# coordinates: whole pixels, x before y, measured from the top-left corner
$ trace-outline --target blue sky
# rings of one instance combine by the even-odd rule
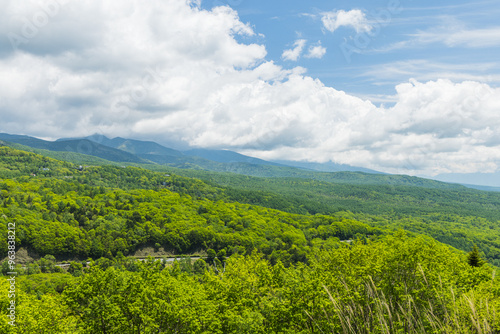
[[[0,132],[23,134],[50,139],[98,134],[156,141],[174,148],[194,147],[230,150],[268,160],[300,160],[343,163],[391,173],[432,176],[481,174],[481,180],[490,179],[489,184],[500,186],[500,35],[500,3],[496,1],[461,2],[453,1],[351,1],[149,0],[79,0],[0,0]]]
[[[426,81],[447,78],[456,81],[473,79],[498,86],[500,79],[500,28],[497,21],[500,16],[500,6],[498,1],[413,1],[409,0],[379,1],[298,1],[289,0],[257,1],[242,0],[224,1],[202,1],[202,7],[208,9],[218,5],[228,5],[237,10],[242,21],[247,22],[262,36],[255,36],[255,41],[265,43],[268,53],[266,59],[273,60],[284,67],[303,66],[312,77],[318,78],[325,84],[362,97],[368,97],[375,102],[391,101],[395,86],[412,78]],[[361,11],[371,31],[357,31],[354,25],[342,25],[332,32],[327,29],[322,21],[325,14],[341,11],[350,12],[354,10]],[[284,50],[294,48],[295,40],[307,40],[302,55],[295,61],[281,58]],[[308,48],[318,45],[324,47],[327,53],[319,59],[306,57]]]

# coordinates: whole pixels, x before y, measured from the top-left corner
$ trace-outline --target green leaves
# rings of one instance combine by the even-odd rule
[[[42,282],[29,288],[23,283],[23,290],[31,291],[32,295],[22,295],[30,301],[19,308],[26,329],[43,332],[41,324],[56,333],[71,329],[73,333],[304,333],[314,332],[367,333],[407,332],[411,333],[434,332],[486,332],[500,325],[494,316],[500,309],[500,285],[490,266],[472,267],[467,264],[466,256],[429,238],[413,238],[401,232],[373,241],[345,243],[336,248],[316,251],[308,266],[301,263],[286,267],[278,260],[274,266],[256,251],[247,256],[235,254],[226,258],[224,270],[217,270],[199,258],[191,268],[187,257],[166,267],[163,263],[152,258],[139,262],[135,272],[119,269],[120,265],[107,259],[109,265],[105,269],[93,262],[81,277],[73,278],[67,274],[65,289],[61,298],[53,290],[39,291]],[[58,302],[45,314],[43,305],[52,305]],[[25,282],[31,277],[43,278],[48,273],[24,278]],[[57,316],[61,318],[56,324],[50,322]],[[34,296],[36,290],[40,299]],[[219,264],[216,254],[212,254]]]

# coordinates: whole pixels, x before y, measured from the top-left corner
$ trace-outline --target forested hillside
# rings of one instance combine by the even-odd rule
[[[258,178],[232,174],[185,170],[157,167],[170,172],[154,172],[132,167],[105,166],[87,167],[80,171],[70,164],[35,155],[14,151],[25,156],[26,162],[16,161],[3,154],[3,174],[13,176],[26,176],[39,173],[37,177],[30,176],[32,182],[40,182],[40,177],[53,176],[60,181],[57,186],[46,182],[43,186],[37,185],[39,193],[44,189],[56,199],[49,202],[69,200],[52,195],[53,190],[62,187],[61,195],[75,190],[73,201],[83,192],[78,187],[87,186],[92,193],[105,192],[105,188],[140,189],[171,191],[183,195],[189,195],[194,202],[193,207],[203,205],[195,201],[206,199],[213,201],[223,200],[227,203],[242,203],[261,206],[301,215],[328,215],[336,218],[347,217],[376,228],[395,229],[402,228],[416,233],[428,235],[462,250],[470,251],[475,243],[493,264],[500,265],[500,193],[478,191],[461,187],[457,189],[439,189],[416,186],[390,185],[362,185],[287,178]],[[88,204],[88,198],[83,198],[85,206],[102,213],[101,218],[108,214],[107,208],[112,207],[111,202],[101,210],[103,199],[95,198]],[[53,211],[58,215],[76,210],[68,205],[63,211]],[[208,184],[192,178],[175,175],[181,174],[205,180]],[[156,218],[152,223],[157,225],[160,220]],[[4,147],[4,152],[15,152]],[[14,153],[15,160],[21,158]],[[30,195],[36,198],[38,193]],[[47,201],[40,201],[44,206]]]
[[[457,185],[446,185],[439,182],[429,181],[430,188],[419,183],[421,179],[408,177],[418,183],[411,185],[405,185],[398,181],[393,184],[350,184],[343,180],[339,182],[329,182],[298,178],[260,178],[224,173],[175,169],[170,171],[183,175],[199,178],[214,186],[223,187],[226,194],[231,200],[259,205],[294,213],[335,215],[338,211],[354,213],[352,217],[374,227],[383,227],[389,229],[402,229],[429,236],[460,249],[470,251],[475,243],[495,265],[500,265],[500,193],[480,191]],[[380,182],[379,176],[375,175],[375,182]],[[339,174],[359,174],[342,172]],[[435,184],[439,185],[442,189],[436,188]]]
[[[256,252],[249,256],[235,255],[228,258],[221,254],[216,258],[199,259],[193,263],[188,259],[165,266],[161,261],[132,262],[122,257],[112,260],[92,262],[82,270],[72,270],[73,275],[58,273],[34,274],[17,278],[21,289],[17,298],[17,325],[9,328],[5,314],[1,319],[0,328],[7,333],[264,333],[496,333],[500,328],[497,315],[500,310],[500,284],[491,267],[485,264],[477,267],[470,265],[464,255],[427,238],[410,238],[400,233],[377,241],[357,242],[311,253],[310,263],[285,266],[279,261],[273,265]],[[5,311],[8,300],[3,294],[0,301]],[[8,282],[4,278],[0,283],[1,289],[7,289]]]
[[[86,154],[112,161],[136,163],[145,162],[145,161],[134,155],[128,152],[103,145],[97,143],[86,139],[59,141],[47,141],[27,136],[4,134],[6,133],[0,133],[0,139],[5,141],[28,146],[33,148],[53,151],[58,152],[77,152]]]
[[[312,242],[321,243],[335,237],[344,240],[353,239],[357,233],[363,236],[382,233],[380,229],[373,228],[353,219],[351,214],[343,213],[333,216],[316,216],[292,214],[256,206],[222,201],[226,196],[223,189],[209,186],[198,180],[161,173],[156,173],[132,167],[87,167],[82,170],[54,160],[1,147],[4,166],[10,166],[10,170],[0,172],[9,175],[19,175],[16,180],[4,179],[0,184],[2,194],[1,203],[4,221],[15,221],[19,240],[18,245],[26,247],[43,256],[48,254],[62,257],[75,256],[80,259],[114,256],[119,252],[130,255],[140,246],[162,247],[177,254],[205,251],[210,248],[219,251],[223,249],[229,253],[249,253],[255,248],[275,261],[279,259],[285,263],[306,261],[306,253]],[[1,250],[5,257],[8,245],[4,239]],[[318,234],[315,229],[320,226],[326,226]],[[20,176],[24,173],[32,176]],[[59,177],[50,178],[51,174]]]
[[[0,326],[5,333],[391,333],[492,333],[500,328],[500,284],[495,274],[500,258],[499,194],[457,188],[441,189],[419,186],[348,184],[298,178],[261,178],[159,167],[163,171],[153,171],[131,166],[73,164],[4,146],[0,146],[0,233],[6,236],[8,223],[15,223],[16,250],[25,249],[35,262],[17,264],[17,327],[8,326],[6,294],[0,297],[3,315]],[[150,259],[140,262],[130,256],[144,249],[150,249],[150,255],[165,254],[183,257],[181,261],[167,262]],[[3,237],[0,251],[3,259],[8,253],[8,239]],[[5,260],[0,270],[4,275],[12,269]],[[9,283],[3,278],[0,283],[6,292]],[[63,261],[70,262],[69,268],[57,266]]]
[[[75,163],[91,162],[95,164],[120,164],[132,165],[154,170],[163,169],[167,166],[190,171],[194,170],[272,178],[300,178],[335,183],[340,183],[364,185],[403,185],[442,189],[465,189],[462,185],[448,183],[422,178],[405,175],[390,175],[363,168],[334,164],[317,164],[311,163],[311,169],[305,168],[306,164],[289,161],[287,165],[263,160],[239,154],[231,151],[198,149],[182,152],[165,147],[154,142],[119,138],[110,139],[104,136],[96,135],[83,138],[76,138],[60,139],[54,142],[41,140],[34,137],[4,134],[0,134],[0,139],[7,140],[6,144],[12,147]],[[200,177],[206,177],[203,172]]]

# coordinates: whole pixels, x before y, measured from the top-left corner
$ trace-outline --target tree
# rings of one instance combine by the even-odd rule
[[[470,266],[475,267],[481,267],[485,262],[481,257],[479,253],[479,251],[476,245],[474,243],[473,249],[472,251],[468,253],[468,258],[467,256],[468,263]]]
[[[70,265],[68,269],[68,273],[69,273],[76,277],[81,276],[83,272],[83,266],[82,264],[78,262],[73,261],[69,263],[71,264]]]
[[[224,262],[226,257],[226,251],[225,249],[221,249],[217,254],[217,258],[222,262]]]
[[[184,257],[180,259],[179,264],[181,272],[184,272],[188,274],[192,274],[193,270],[193,266],[191,262],[191,258],[189,257]]]
[[[26,266],[27,268],[27,273],[28,275],[37,274],[41,273],[40,267],[38,263],[39,262],[34,262],[36,263],[30,263]]]
[[[207,259],[209,263],[214,261],[213,260],[215,259],[216,255],[216,254],[215,250],[211,249],[207,249]]]
[[[208,213],[208,209],[202,205],[200,205],[197,210],[198,214],[201,214],[199,215],[203,214]]]
[[[206,262],[203,259],[199,258],[201,259],[197,259],[194,263],[194,273],[197,274],[203,274],[205,271],[207,267],[207,266]]]
[[[178,259],[174,259],[173,263],[170,269],[170,274],[175,277],[176,277],[181,273],[181,269],[178,261],[176,260]]]
[[[41,259],[40,260],[39,264],[40,262],[41,272],[44,273],[52,273],[56,271],[55,266],[56,260],[54,256],[52,255],[47,255]]]

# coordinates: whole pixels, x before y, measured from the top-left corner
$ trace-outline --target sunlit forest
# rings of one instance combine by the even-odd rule
[[[10,222],[15,224],[16,264],[16,327],[9,326],[7,293],[0,294],[2,333],[496,333],[500,331],[500,284],[496,271],[500,263],[500,193],[475,190],[437,183],[422,183],[416,178],[387,184],[380,175],[371,177],[362,173],[323,173],[320,180],[300,176],[260,177],[158,166],[106,164],[102,161],[82,166],[72,159],[64,161],[4,146],[0,146],[0,231],[5,237]],[[1,238],[1,291],[7,291],[9,286],[8,238]]]

